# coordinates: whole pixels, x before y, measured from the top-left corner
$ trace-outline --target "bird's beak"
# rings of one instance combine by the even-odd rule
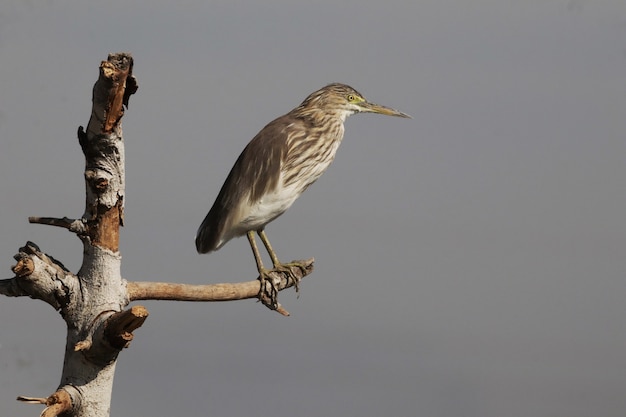
[[[379,105],[365,101],[360,103],[359,102],[359,106],[363,112],[370,112],[380,114],[405,118],[413,118],[409,115],[394,109],[385,106]]]

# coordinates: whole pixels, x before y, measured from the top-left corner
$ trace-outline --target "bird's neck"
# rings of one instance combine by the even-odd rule
[[[344,109],[322,109],[316,106],[305,106],[301,105],[290,112],[293,116],[307,120],[316,126],[320,126],[328,124],[335,124],[339,123],[343,124],[347,118],[349,116],[354,113],[353,111]]]

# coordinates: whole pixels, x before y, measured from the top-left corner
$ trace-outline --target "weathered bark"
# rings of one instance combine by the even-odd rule
[[[264,295],[258,281],[229,284],[195,285],[151,282],[129,282],[122,278],[120,271],[119,230],[124,220],[125,181],[124,170],[124,145],[122,135],[121,120],[130,98],[137,90],[137,83],[132,73],[133,61],[130,54],[111,54],[100,66],[100,75],[93,89],[92,112],[86,131],[81,126],[78,131],[79,142],[85,157],[86,208],[81,219],[38,217],[30,217],[29,222],[62,227],[76,234],[83,243],[83,263],[77,274],[73,274],[58,261],[42,252],[34,243],[28,242],[15,257],[17,263],[13,268],[15,278],[0,280],[0,293],[9,296],[27,296],[45,301],[59,312],[67,323],[67,336],[64,362],[60,385],[53,394],[45,398],[19,396],[18,401],[47,405],[41,416],[108,417],[117,355],[133,340],[133,331],[142,325],[148,316],[148,311],[142,305],[123,310],[131,301],[145,299],[193,301],[222,301],[258,297],[264,302]],[[313,259],[301,262],[304,267],[292,269],[290,274],[278,270],[272,273],[276,290],[281,290],[295,285],[313,270]],[[285,315],[289,314],[278,304],[269,307]]]

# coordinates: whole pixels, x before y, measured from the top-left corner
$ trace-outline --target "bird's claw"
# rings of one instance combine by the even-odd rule
[[[279,272],[284,273],[288,281],[292,279],[298,298],[299,296],[299,292],[300,288],[299,285],[301,280],[300,276],[302,275],[294,272],[293,268],[296,268],[301,271],[306,269],[306,266],[301,263],[295,261],[288,263],[275,265],[273,270]]]
[[[277,300],[278,292],[278,288],[280,284],[280,277],[271,270],[261,270],[259,273],[260,286],[259,299],[264,305],[272,310],[276,310],[279,308],[279,304]]]
[[[266,307],[279,312],[284,315],[290,315],[285,311],[277,300],[279,289],[281,285],[281,278],[285,278],[288,283],[291,281],[296,290],[297,295],[299,298],[299,284],[301,280],[302,271],[306,270],[307,265],[297,262],[282,264],[276,264],[272,270],[268,270],[264,269],[259,271],[260,288],[259,295],[259,299]]]

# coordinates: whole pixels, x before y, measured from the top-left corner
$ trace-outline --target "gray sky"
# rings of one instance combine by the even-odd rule
[[[126,227],[122,230],[123,275],[128,279],[199,283],[250,280],[256,272],[246,239],[236,239],[214,254],[197,256],[192,238],[241,149],[266,123],[297,105],[311,92],[332,81],[350,84],[371,100],[412,114],[413,121],[362,114],[347,120],[345,140],[331,169],[282,217],[268,227],[267,232],[282,260],[316,257],[316,272],[304,281],[299,300],[290,289],[279,297],[293,317],[285,319],[250,300],[219,305],[146,301],[151,316],[119,359],[111,415],[262,416],[622,417],[626,408],[626,279],[626,189],[623,182],[626,174],[626,3],[622,0],[468,1],[464,0],[311,2],[297,5],[287,1],[148,2],[8,1],[0,12],[0,146],[0,268],[8,279],[17,249],[30,239],[76,273],[81,261],[81,242],[62,229],[27,224],[28,215],[80,217],[84,209],[83,158],[74,132],[89,119],[91,91],[100,63],[110,52],[131,51],[140,88],[123,120],[127,157]],[[49,306],[37,300],[0,298],[0,416],[35,416],[41,409],[13,401],[17,395],[47,396],[58,386],[65,340],[65,324]]]

